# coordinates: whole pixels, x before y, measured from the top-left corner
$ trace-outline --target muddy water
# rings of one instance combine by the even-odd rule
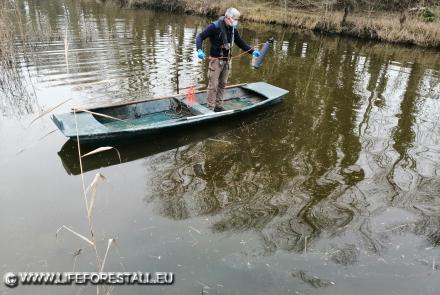
[[[100,255],[104,255],[108,238],[117,238],[117,247],[111,247],[105,269],[109,271],[167,271],[176,273],[174,286],[118,286],[112,294],[304,294],[438,294],[440,274],[440,55],[436,52],[359,41],[242,22],[239,26],[243,36],[250,44],[257,44],[272,36],[276,39],[274,49],[259,71],[251,70],[249,56],[233,61],[229,84],[263,80],[291,91],[283,103],[253,116],[171,134],[116,144],[121,160],[114,150],[84,158],[86,186],[99,171],[107,180],[99,184],[93,222]],[[35,53],[32,58],[18,57],[29,96],[1,92],[0,100],[0,199],[1,273],[12,271],[91,271],[95,269],[94,251],[81,240],[68,232],[55,233],[63,224],[87,236],[88,230],[76,146],[65,139],[46,116],[29,125],[42,111],[70,99],[54,112],[66,112],[73,106],[85,106],[171,94],[190,85],[202,89],[207,85],[207,63],[198,60],[194,51],[194,38],[211,19],[146,11],[130,11],[89,1],[42,1],[20,0],[22,14],[38,31],[33,42]],[[11,289],[1,285],[1,294],[89,294],[95,292],[93,287],[19,287]],[[94,148],[83,146],[83,153]],[[73,256],[81,248],[81,255]]]

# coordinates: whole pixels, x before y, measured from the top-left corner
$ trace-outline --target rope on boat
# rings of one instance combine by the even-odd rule
[[[261,45],[265,43],[260,43],[256,44],[253,48],[252,46],[249,50],[245,51],[242,52],[234,56],[228,57],[216,57],[208,56],[208,59],[235,59],[239,58],[243,55],[247,53],[252,50],[252,49],[257,48]]]

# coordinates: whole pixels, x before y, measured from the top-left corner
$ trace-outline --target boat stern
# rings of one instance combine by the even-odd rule
[[[257,82],[253,83],[249,83],[240,87],[244,89],[252,91],[261,95],[265,97],[269,100],[281,99],[284,96],[289,93],[289,91],[272,85],[265,82]]]
[[[102,134],[104,134],[108,132],[107,128],[102,124],[97,121],[92,114],[84,112],[80,112],[75,114],[72,112],[69,113],[57,114],[52,115],[51,118],[54,123],[63,134],[67,137],[74,139],[78,136],[79,137],[92,136]]]

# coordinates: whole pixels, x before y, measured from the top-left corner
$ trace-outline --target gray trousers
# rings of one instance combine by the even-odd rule
[[[207,100],[208,108],[213,109],[216,107],[223,107],[223,101],[224,89],[226,85],[228,77],[229,69],[228,61],[225,59],[214,58],[209,60],[208,80],[209,78],[208,87],[208,95]]]

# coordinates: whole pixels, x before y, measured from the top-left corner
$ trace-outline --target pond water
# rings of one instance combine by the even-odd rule
[[[243,22],[239,23],[242,36],[251,44],[261,43],[271,36],[275,38],[274,48],[259,71],[252,70],[250,56],[246,55],[233,61],[228,84],[262,81],[290,90],[282,103],[253,115],[159,136],[115,144],[120,157],[114,149],[83,158],[86,186],[99,171],[107,180],[98,184],[93,226],[100,256],[104,255],[109,237],[117,239],[116,247],[111,246],[105,267],[106,271],[174,271],[175,281],[172,286],[116,286],[111,294],[438,294],[440,274],[440,56],[438,52],[322,35],[274,26]],[[26,271],[92,271],[96,269],[94,251],[82,240],[67,231],[56,232],[63,224],[89,237],[76,145],[65,138],[46,115],[30,124],[42,112],[68,99],[55,113],[68,112],[72,106],[89,106],[173,94],[177,87],[204,89],[207,84],[207,62],[198,61],[195,51],[195,36],[213,19],[157,12],[126,10],[92,1],[53,1],[19,0],[24,21],[32,24],[37,31],[31,44],[34,51],[31,59],[18,56],[23,81],[17,88],[28,87],[29,95],[19,95],[3,90],[0,96],[0,232],[1,239],[0,273]],[[24,286],[10,289],[1,284],[0,294],[93,294],[93,286],[36,287]],[[83,146],[83,154],[95,147]]]

